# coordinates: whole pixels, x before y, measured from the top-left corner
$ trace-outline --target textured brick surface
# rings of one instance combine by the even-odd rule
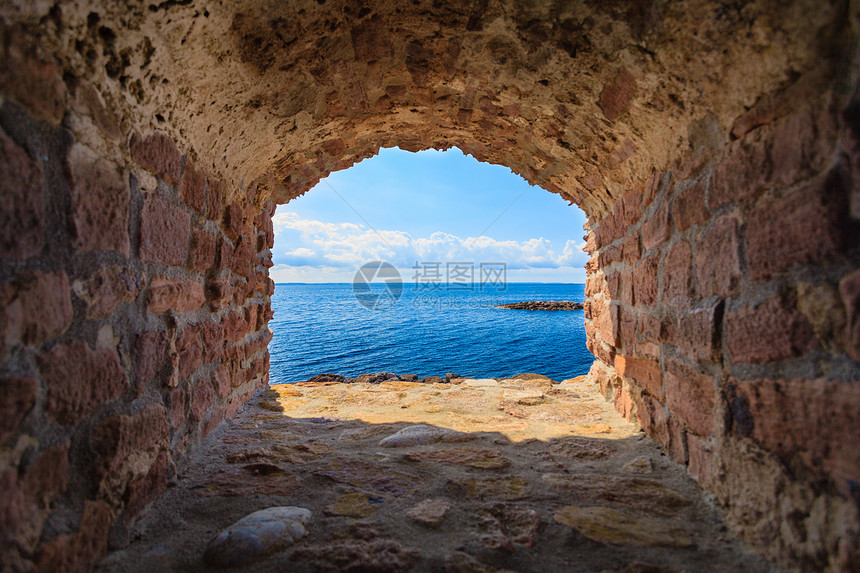
[[[724,217],[715,222],[711,229],[703,234],[695,246],[695,255],[697,270],[698,290],[699,296],[706,297],[713,295],[729,296],[737,292],[739,282],[741,275],[739,256],[738,221],[732,217]]]
[[[35,271],[22,273],[14,278],[10,283],[0,286],[0,336],[0,348],[19,344],[38,345],[65,332],[72,322],[73,312],[70,287],[68,278],[64,272],[46,273]]]
[[[791,306],[790,302],[782,297],[774,296],[755,306],[743,306],[728,311],[725,318],[727,346],[730,359],[735,363],[763,363],[802,355],[813,346],[814,338],[812,329],[807,320]]]
[[[154,313],[162,313],[168,310],[174,310],[180,312],[197,310],[205,303],[205,298],[202,284],[195,281],[187,281],[173,280],[161,276],[153,278],[150,284],[147,299],[148,310]]]
[[[181,156],[173,140],[164,133],[154,133],[144,136],[135,133],[132,137],[130,147],[132,158],[142,167],[157,175],[170,185],[175,185],[179,183],[181,167]]]
[[[0,172],[4,173],[0,180],[0,256],[23,259],[38,254],[45,244],[45,201],[41,171],[37,163],[30,158],[27,153],[0,132]]]
[[[666,362],[665,387],[667,404],[672,412],[685,424],[688,429],[701,436],[708,436],[714,427],[715,386],[713,377],[701,373],[677,360],[673,359]]]
[[[161,196],[153,195],[145,201],[141,214],[141,232],[140,255],[141,260],[166,265],[185,265],[189,251],[190,229],[190,215],[178,206],[171,203]]]

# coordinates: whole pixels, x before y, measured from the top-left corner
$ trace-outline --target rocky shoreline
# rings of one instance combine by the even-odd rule
[[[570,301],[523,301],[525,302],[512,303],[494,306],[497,308],[524,310],[559,311],[583,310],[583,304],[578,302]]]
[[[446,373],[444,377],[436,376],[420,377],[414,374],[397,374],[388,372],[362,374],[354,378],[332,373],[326,373],[318,374],[302,382],[293,383],[298,386],[321,386],[339,384],[380,384],[384,382],[409,382],[423,384],[460,384],[464,380],[468,378],[455,373]],[[513,379],[542,381],[546,383],[557,384],[558,382],[544,375],[533,373],[524,373],[509,377],[495,378],[495,380],[500,381]]]

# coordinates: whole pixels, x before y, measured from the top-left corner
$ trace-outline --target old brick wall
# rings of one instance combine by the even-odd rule
[[[624,415],[636,420],[726,508],[730,524],[759,550],[789,568],[840,570],[857,559],[858,399],[860,320],[857,221],[860,212],[856,49],[860,14],[856,3],[774,2],[642,2],[478,2],[467,11],[457,2],[391,2],[228,0],[201,9],[198,3],[38,2],[11,0],[0,5],[0,350],[1,356],[0,477],[9,495],[0,499],[4,561],[86,571],[111,541],[121,543],[126,522],[163,488],[188,451],[266,381],[272,200],[284,202],[307,191],[321,178],[391,145],[413,150],[458,146],[478,159],[506,165],[527,180],[582,206],[589,218],[588,342],[598,361],[591,373]]]
[[[121,544],[125,525],[163,490],[188,452],[268,381],[270,297],[274,285],[268,277],[274,204],[257,202],[255,185],[244,191],[242,202],[228,201],[223,184],[183,157],[172,140],[160,133],[132,134],[128,141],[103,141],[117,148],[113,158],[104,158],[49,117],[37,118],[8,100],[0,109],[0,354],[0,449],[0,524],[0,567],[4,570],[88,570],[104,554],[109,540]],[[63,83],[48,73],[38,81]]]
[[[674,461],[688,465],[688,472],[721,500],[731,520],[753,545],[762,545],[770,559],[806,570],[849,570],[858,563],[857,481],[860,476],[860,348],[858,304],[860,241],[857,94],[846,93],[840,84],[828,90],[818,71],[767,97],[734,122],[731,143],[724,148],[688,155],[619,198],[610,215],[590,227],[587,250],[594,255],[587,267],[586,329],[589,347],[598,359],[590,373],[624,416],[638,418],[646,432],[660,442]]]

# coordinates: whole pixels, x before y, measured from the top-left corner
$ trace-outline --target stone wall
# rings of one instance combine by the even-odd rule
[[[611,214],[592,226],[588,235],[586,326],[588,345],[598,359],[590,373],[623,416],[637,417],[645,430],[726,506],[729,518],[754,546],[767,539],[766,554],[775,561],[812,570],[850,570],[858,561],[857,483],[860,451],[853,437],[860,435],[860,337],[858,249],[858,127],[853,113],[859,101],[826,89],[818,72],[768,97],[737,119],[732,128],[733,141],[723,149],[686,157],[617,199]]]
[[[0,477],[9,495],[0,499],[2,562],[11,569],[87,570],[111,543],[122,543],[126,524],[163,488],[194,446],[266,381],[273,207],[308,191],[320,178],[395,144],[409,150],[457,146],[481,160],[504,164],[529,181],[582,206],[588,217],[588,343],[597,358],[592,374],[623,414],[635,419],[725,507],[732,526],[761,551],[787,568],[845,570],[858,561],[858,412],[860,408],[860,289],[858,239],[860,155],[856,3],[750,1],[604,2],[442,2],[226,1],[201,8],[197,3],[31,2],[11,0],[0,6],[0,340],[2,395]]]
[[[196,167],[162,133],[132,134],[120,161],[107,160],[49,121],[40,121],[8,101],[0,109],[0,217],[2,260],[0,264],[0,335],[2,404],[0,411],[2,450],[0,511],[3,570],[26,570],[34,564],[43,571],[88,570],[104,554],[109,538],[121,544],[125,525],[166,487],[188,451],[268,382],[270,297],[274,287],[269,275],[273,204],[256,202],[256,186],[247,188],[244,202],[226,202],[223,184]]]

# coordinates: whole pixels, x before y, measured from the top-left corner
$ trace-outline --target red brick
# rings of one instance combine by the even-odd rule
[[[680,192],[674,200],[672,207],[672,216],[673,222],[677,230],[682,232],[692,226],[706,221],[710,216],[705,204],[706,200],[706,181],[698,181],[692,186]]]
[[[697,304],[679,317],[672,341],[683,355],[691,359],[701,361],[718,361],[720,357],[720,328],[723,312],[723,301],[719,299],[708,299]]]
[[[639,312],[637,320],[637,332],[640,337],[655,342],[659,342],[662,340],[661,333],[661,322],[660,317],[649,312]]]
[[[136,133],[133,134],[130,145],[131,154],[136,163],[145,169],[157,175],[170,185],[176,185],[180,182],[181,156],[173,140],[165,134],[156,132],[143,137]]]
[[[640,358],[627,356],[624,371],[618,374],[635,380],[638,385],[652,395],[659,398],[663,396],[662,377],[661,367],[657,361],[645,358]]]
[[[728,155],[713,171],[709,186],[708,208],[713,209],[729,203],[755,197],[765,186],[770,176],[771,168],[768,152],[769,143],[760,129],[741,140],[734,141]]]
[[[109,505],[103,501],[86,500],[78,531],[74,533],[61,535],[41,546],[36,557],[37,571],[91,571],[107,553],[108,535],[113,519],[113,514]]]
[[[601,94],[599,104],[605,115],[609,120],[613,122],[628,110],[632,101],[636,94],[636,82],[633,76],[625,70],[621,70],[612,81],[606,84]]]
[[[213,362],[219,360],[223,356],[225,343],[222,326],[220,322],[213,321],[209,321],[202,324],[201,330],[201,334],[204,346],[204,356],[206,362]]]
[[[0,483],[3,493],[0,497],[0,521],[3,525],[4,543],[14,539],[14,544],[27,553],[32,552],[38,542],[44,522],[50,511],[53,503],[66,488],[69,480],[69,466],[68,459],[69,441],[40,452],[27,466],[12,467],[0,474]]]
[[[206,185],[206,179],[205,174],[197,169],[189,162],[187,162],[179,189],[179,196],[184,203],[198,212],[203,213],[206,206],[206,197],[205,193]]]
[[[147,383],[160,371],[166,361],[167,337],[165,333],[156,331],[146,331],[138,333],[135,337],[134,350],[133,356],[135,367],[135,384],[138,392],[142,392]]]
[[[235,291],[230,280],[226,278],[214,278],[207,280],[205,291],[206,298],[211,309],[216,311],[226,307],[232,302],[234,291]]]
[[[672,307],[680,307],[689,304],[692,297],[692,250],[688,241],[679,241],[667,252],[663,264],[663,291],[661,297],[662,304]]]
[[[209,220],[220,222],[223,214],[223,206],[224,196],[223,185],[220,181],[207,177],[207,200],[206,213]]]
[[[856,360],[860,361],[860,270],[856,270],[841,279],[839,285],[839,290],[841,298],[846,310],[847,323],[843,337],[846,348],[849,354]]]
[[[737,292],[741,275],[739,260],[738,221],[734,217],[724,217],[717,220],[709,230],[700,236],[699,240],[695,244],[698,287],[698,293],[700,297],[708,297],[714,295],[729,297]]]
[[[636,326],[637,318],[628,307],[623,306],[621,310],[620,321],[621,340],[624,347],[628,353],[633,347],[636,340]]]
[[[195,420],[203,420],[206,412],[215,403],[215,393],[212,386],[208,380],[203,380],[194,386],[191,402],[191,413]]]
[[[141,230],[140,257],[142,261],[158,263],[164,265],[185,265],[188,256],[191,225],[190,215],[178,206],[171,203],[159,195],[151,195],[144,203],[141,214]]]
[[[256,227],[259,231],[263,232],[266,246],[270,249],[274,247],[274,234],[272,218],[267,209],[262,209],[255,218],[254,222]]]
[[[30,158],[25,151],[16,145],[0,132],[0,171],[3,175],[0,179],[0,258],[12,258],[23,259],[39,254],[43,249],[45,242],[45,198],[41,170],[38,163]]]
[[[765,363],[802,355],[813,347],[814,335],[810,325],[802,314],[798,313],[788,301],[779,296],[774,296],[755,306],[744,306],[728,311],[725,318],[727,347],[729,355],[733,363]]]
[[[249,233],[245,220],[245,214],[240,205],[234,201],[228,205],[224,212],[222,224],[224,231],[231,241],[235,241],[240,235]]]
[[[128,256],[130,251],[128,234],[130,194],[126,179],[116,167],[99,158],[95,153],[80,145],[75,145],[68,154],[68,168],[70,176],[72,242],[78,252],[101,251],[114,251]]]
[[[641,251],[639,241],[639,233],[630,233],[625,238],[622,247],[622,256],[623,262],[629,265],[633,265],[640,259]]]
[[[88,279],[84,281],[79,280],[74,283],[74,293],[88,304],[86,318],[100,319],[108,317],[121,304],[133,301],[136,297],[139,290],[138,279],[132,269],[116,265],[106,265],[101,267]]]
[[[785,459],[797,459],[813,470],[823,471],[838,482],[845,479],[855,480],[860,473],[860,449],[855,438],[860,435],[860,386],[855,381],[803,380],[781,380],[761,379],[753,381],[732,381],[728,398],[732,422],[731,430],[737,435],[751,438],[768,450]]]
[[[192,233],[190,255],[188,265],[189,270],[196,272],[204,272],[211,268],[215,262],[216,248],[216,235],[203,229],[194,229]]]
[[[178,372],[181,380],[186,380],[200,366],[203,352],[203,345],[200,339],[199,332],[200,328],[195,325],[188,325],[177,338],[176,343],[176,351],[178,354]]]
[[[587,278],[584,293],[585,297],[590,297],[598,293],[603,289],[603,285],[604,277],[601,275],[594,275]]]
[[[201,425],[200,434],[202,439],[209,435],[214,430],[219,426],[224,419],[225,413],[225,407],[218,407],[208,419]]]
[[[98,460],[93,466],[96,473],[101,480],[103,491],[111,491],[121,495],[131,478],[145,475],[156,460],[159,450],[167,450],[169,429],[167,411],[161,403],[151,403],[140,412],[130,415],[116,415],[107,418],[94,428],[91,435],[92,450],[98,455]]]
[[[221,398],[226,398],[230,393],[232,387],[229,372],[222,367],[214,370],[212,373],[212,377],[211,382],[217,396]]]
[[[601,267],[605,267],[617,261],[620,261],[622,257],[622,245],[610,245],[601,249],[598,254],[598,265]]]
[[[233,242],[224,237],[220,237],[216,253],[217,257],[216,256],[215,270],[219,271],[231,268],[233,264],[234,248]]]
[[[671,227],[669,221],[669,205],[666,203],[656,211],[647,221],[643,223],[641,232],[643,249],[647,251],[660,245],[668,239],[671,233]]]
[[[683,422],[689,430],[701,436],[708,436],[714,430],[715,387],[714,378],[696,371],[675,359],[669,359],[666,364],[665,387],[667,404],[671,412]]]
[[[159,275],[151,280],[147,301],[149,311],[155,313],[163,313],[169,310],[180,312],[196,310],[202,306],[206,300],[201,283],[194,281],[186,281],[172,280]]]
[[[832,160],[836,149],[836,118],[826,104],[810,104],[780,121],[773,129],[773,141],[771,149],[771,155],[773,167],[772,180],[776,185],[787,186],[815,175],[825,169]]]
[[[786,196],[760,202],[747,218],[755,224],[748,224],[746,232],[746,249],[750,272],[753,278],[761,279],[786,270],[797,264],[805,265],[819,263],[842,251],[848,241],[848,212],[846,184],[837,169],[824,180],[811,183]]]
[[[0,443],[4,442],[12,434],[17,433],[20,426],[35,404],[39,394],[39,381],[34,378],[20,377],[0,378],[0,393],[3,397],[0,407]]]
[[[185,388],[173,388],[169,394],[169,420],[170,428],[174,430],[178,429],[185,423],[186,419],[187,392]]]
[[[599,268],[598,261],[598,256],[592,256],[586,263],[584,267],[587,275],[591,275],[595,273]]]
[[[245,319],[244,313],[240,313],[232,310],[224,319],[222,323],[224,331],[224,336],[226,341],[231,344],[244,337],[249,331],[248,325]]]
[[[643,260],[634,268],[633,275],[633,297],[636,305],[650,306],[656,304],[658,291],[658,266],[659,254],[654,254]]]
[[[167,475],[169,456],[166,450],[162,450],[158,454],[155,462],[146,475],[137,478],[130,483],[123,498],[124,504],[123,520],[128,525],[135,516],[162,493],[167,488]]]
[[[127,387],[126,375],[115,350],[101,348],[93,350],[84,342],[79,341],[66,345],[57,345],[49,352],[37,355],[37,361],[47,390],[46,411],[62,425],[75,424],[101,405],[119,396]]]
[[[684,451],[682,434],[677,421],[668,415],[663,404],[647,395],[643,395],[639,398],[634,398],[637,415],[644,431],[662,446],[673,460],[684,463]]]
[[[0,85],[4,86],[5,97],[16,101],[24,107],[35,117],[57,125],[62,121],[66,107],[66,87],[63,78],[63,70],[49,50],[44,49],[36,34],[29,34],[23,31],[23,27],[8,27],[4,35],[4,56],[0,66]]]
[[[246,235],[241,235],[238,240],[233,256],[232,265],[233,272],[248,279],[254,275],[254,268],[256,265],[256,251],[253,244]]]
[[[67,330],[73,320],[73,310],[71,300],[71,291],[67,275],[62,271],[50,274],[34,271],[19,274],[10,282],[0,287],[0,349],[20,344],[37,346],[45,341],[58,336]]]
[[[688,470],[688,474],[692,477],[704,487],[709,488],[713,488],[716,484],[718,479],[717,472],[717,464],[710,447],[706,440],[694,434],[687,434],[687,441],[689,461]]]

